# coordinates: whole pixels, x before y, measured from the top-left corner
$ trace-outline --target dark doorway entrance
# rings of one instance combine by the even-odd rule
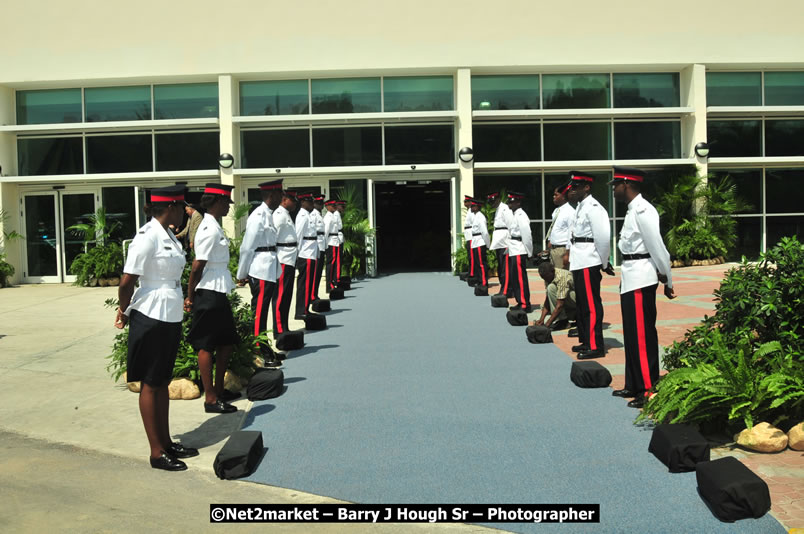
[[[449,271],[451,267],[450,249],[451,237],[450,212],[450,181],[439,181],[375,182],[377,241],[377,262],[379,271],[383,273],[394,272]]]

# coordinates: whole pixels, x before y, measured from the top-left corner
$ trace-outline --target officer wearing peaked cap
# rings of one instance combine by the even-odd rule
[[[463,227],[464,242],[467,253],[467,257],[469,262],[469,269],[467,277],[467,282],[470,286],[474,283],[475,275],[474,255],[472,253],[472,227],[473,213],[471,209],[472,202],[472,197],[468,195],[464,195],[463,205],[466,210],[466,214]]]
[[[490,240],[487,227],[487,221],[485,216],[480,209],[482,205],[481,201],[473,198],[471,201],[472,225],[472,233],[471,252],[474,259],[475,268],[476,284],[482,288],[488,289],[488,262],[486,253]]]
[[[324,196],[320,194],[313,195],[313,204],[314,208],[311,212],[311,220],[316,230],[318,250],[318,255],[315,262],[315,275],[312,286],[311,295],[312,301],[319,300],[318,293],[325,263],[325,256],[327,247],[325,236],[325,225],[322,210],[324,207]]]
[[[519,309],[529,313],[533,310],[530,301],[529,282],[527,272],[527,258],[533,255],[533,244],[529,218],[521,206],[526,195],[513,191],[508,193],[509,205],[513,213],[513,220],[510,226],[510,234],[508,247],[509,261],[510,285],[517,303],[512,309]]]
[[[507,204],[503,202],[499,191],[487,194],[487,199],[489,204],[496,209],[495,214],[490,249],[495,251],[497,257],[498,273],[498,277],[500,284],[499,295],[510,296],[513,294],[509,287],[509,265],[508,244],[510,232],[509,228],[513,223],[513,213]]]
[[[337,274],[340,270],[340,241],[338,237],[338,223],[336,206],[337,200],[330,199],[324,203],[325,208],[328,212],[323,216],[327,259],[327,282],[326,289],[327,293],[336,288],[337,284]]]
[[[547,233],[547,241],[548,249],[550,254],[551,262],[556,269],[563,269],[565,268],[563,259],[569,244],[571,227],[574,219],[575,209],[568,200],[568,194],[571,188],[571,183],[567,183],[556,188],[553,193],[553,201],[556,206],[552,214],[552,221]]]
[[[313,207],[313,195],[309,193],[302,193],[297,196],[301,205],[296,217],[295,224],[298,247],[298,255],[296,266],[298,272],[296,294],[296,304],[295,319],[304,319],[309,311],[310,303],[312,299],[313,281],[315,277],[315,262],[318,256],[318,241],[317,232],[311,214]]]
[[[620,291],[626,361],[626,377],[624,389],[614,391],[613,395],[621,397],[635,397],[628,406],[640,408],[644,405],[646,396],[659,377],[658,342],[656,326],[656,292],[659,282],[665,283],[664,293],[670,299],[675,298],[672,281],[670,257],[661,237],[658,212],[640,193],[645,173],[638,169],[627,167],[614,167],[614,178],[611,182],[615,199],[627,204],[627,211],[620,235],[618,245],[623,257]]]
[[[273,334],[275,338],[289,331],[289,313],[293,290],[293,284],[295,277],[295,268],[298,251],[297,237],[294,222],[289,213],[294,210],[297,203],[296,192],[284,190],[280,205],[273,212],[272,217],[277,233],[277,256],[279,263],[279,272],[273,300]]]

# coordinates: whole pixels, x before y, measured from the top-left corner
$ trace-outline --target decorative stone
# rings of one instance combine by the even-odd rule
[[[788,445],[791,449],[799,451],[804,451],[804,421],[792,427],[788,433]]]
[[[104,287],[108,286],[108,279],[103,278],[99,278],[98,280],[98,284],[100,287]]]
[[[169,398],[172,400],[190,400],[195,399],[201,396],[200,388],[192,381],[186,378],[181,378],[172,380],[169,385]]]
[[[740,445],[746,448],[760,452],[779,452],[785,449],[788,443],[788,437],[784,432],[777,428],[773,427],[766,422],[762,422],[749,429],[746,429],[735,435],[734,439]]]
[[[118,286],[120,282],[120,278],[118,277],[113,277],[108,279],[108,286]]]
[[[127,387],[129,391],[137,393],[141,391],[141,383],[140,381],[130,382],[127,380],[127,373],[124,373],[123,378],[126,383]]]
[[[98,279],[93,277],[88,280],[88,283],[89,287],[95,287],[99,284]]]
[[[224,378],[224,388],[236,392],[242,390],[244,386],[241,379],[236,375],[229,370],[226,370]]]

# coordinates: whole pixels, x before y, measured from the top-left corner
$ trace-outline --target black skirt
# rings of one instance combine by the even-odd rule
[[[236,329],[233,315],[227,295],[216,291],[200,289],[196,291],[193,303],[191,328],[188,334],[188,340],[193,347],[195,351],[204,350],[212,353],[219,347],[236,344],[239,340]]]
[[[127,363],[127,378],[129,382],[140,381],[150,386],[162,386],[167,384],[173,376],[173,370],[181,337],[182,324],[159,321],[132,309],[129,320],[129,329]]]

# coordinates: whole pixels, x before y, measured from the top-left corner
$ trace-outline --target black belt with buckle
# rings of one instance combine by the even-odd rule
[[[594,243],[594,239],[590,237],[572,237],[571,239],[571,243],[573,244],[578,243]]]
[[[465,231],[467,229],[471,229],[471,226],[464,226]]]
[[[627,261],[643,259],[648,259],[651,257],[649,253],[643,253],[639,254],[622,254],[623,260]]]
[[[293,247],[293,248],[297,247],[297,243],[296,242],[292,242],[290,243],[277,243],[276,246],[279,247]]]
[[[317,237],[313,236],[305,236],[304,235],[303,240],[317,240]]]
[[[522,237],[520,236],[510,236],[510,240],[511,239],[519,241],[522,241]]]
[[[494,230],[507,230],[507,227],[494,227]]]
[[[318,237],[319,236],[322,236],[326,234],[323,232],[317,232]]]
[[[483,234],[481,233],[473,233],[472,236],[480,236]]]
[[[276,246],[269,246],[267,247],[259,247],[255,249],[255,252],[275,252],[276,250]]]
[[[551,244],[551,249],[562,248],[566,248],[566,244]]]

